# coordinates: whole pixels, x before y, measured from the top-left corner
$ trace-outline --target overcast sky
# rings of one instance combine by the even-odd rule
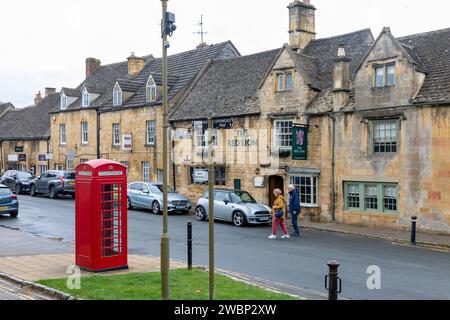
[[[18,107],[32,104],[34,95],[39,90],[43,92],[45,86],[56,87],[59,91],[62,86],[75,87],[84,79],[85,57],[98,57],[104,64],[126,60],[132,51],[139,55],[152,54],[159,57],[161,53],[160,30],[161,2],[157,0],[24,0],[5,1],[0,1],[0,101],[11,101]],[[280,47],[288,41],[288,11],[286,7],[292,0],[169,0],[169,10],[176,14],[178,28],[171,40],[170,54],[192,49],[199,43],[199,36],[192,34],[199,29],[196,25],[203,13],[207,34],[205,39],[208,44],[231,40],[243,55]],[[326,37],[370,27],[375,37],[379,34],[383,26],[390,26],[394,36],[400,36],[450,27],[448,15],[450,8],[449,2],[440,0],[310,0],[316,7],[316,29],[318,37]]]

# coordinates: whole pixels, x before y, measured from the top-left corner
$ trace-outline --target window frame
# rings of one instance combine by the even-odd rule
[[[399,184],[395,183],[369,182],[353,182],[349,181],[344,183],[344,210],[347,212],[365,212],[363,213],[398,215],[399,213],[399,205],[400,201],[399,188]],[[376,186],[377,190],[377,209],[367,209],[366,199],[367,197],[366,192],[366,188],[370,186]],[[395,201],[396,210],[390,210],[385,208],[385,190],[388,188],[395,188],[396,192],[396,199],[390,198],[391,200]],[[355,186],[359,186],[359,207],[349,207],[349,194],[350,186]]]
[[[395,155],[399,153],[400,145],[400,123],[399,119],[382,119],[378,120],[372,120],[370,126],[371,131],[369,136],[370,138],[371,154],[380,156],[387,155]],[[391,152],[383,151],[385,152],[376,151],[376,147],[381,146],[384,142],[376,142],[375,139],[377,139],[377,126],[384,123],[385,127],[388,123],[391,126],[393,123],[395,126],[395,140],[388,141],[386,134],[387,130],[384,128],[384,134],[385,138],[384,145],[385,150],[390,143]],[[392,126],[389,130],[390,132],[390,138],[392,138]],[[393,147],[395,142],[395,151],[392,151]],[[378,139],[382,139],[379,136]]]
[[[122,89],[121,89],[119,84],[117,83],[113,90],[113,106],[121,106],[123,103],[123,94]]]
[[[142,161],[141,164],[141,173],[142,181],[146,183],[150,183],[151,181],[151,169],[150,162],[148,161]],[[146,179],[147,177],[148,175],[148,179]]]
[[[292,148],[292,137],[295,120],[293,119],[277,119],[273,121],[273,147],[274,149],[287,150],[291,150]],[[282,123],[285,122],[283,123],[291,122],[291,129],[290,138],[286,139],[286,137],[290,135],[287,133],[278,133],[277,130],[277,125],[278,123]],[[288,141],[288,145],[284,146],[278,145],[278,138],[279,134],[281,137],[281,135],[285,137],[285,140]]]
[[[68,103],[67,96],[63,93],[61,93],[60,102],[60,106],[61,110],[66,110],[68,107]]]
[[[59,139],[60,145],[65,146],[67,145],[67,135],[66,124],[64,123],[60,123],[59,126]],[[64,130],[61,129],[63,128]]]
[[[89,107],[90,103],[90,95],[86,88],[85,87],[82,93],[82,107],[85,108]]]
[[[88,125],[88,123],[87,121],[83,121],[82,123],[81,121],[81,144],[84,145],[88,145],[89,143]]]
[[[319,179],[320,177],[316,175],[298,174],[300,175],[293,175],[289,177],[290,184],[294,185],[299,192],[300,199],[300,203],[301,207],[310,208],[315,208],[319,207]],[[310,188],[311,192],[308,194],[302,193],[302,189]],[[308,196],[312,199],[309,203],[305,201],[302,202],[303,194],[306,200]],[[310,178],[309,184],[305,183],[303,186],[302,179],[305,179],[306,182]]]
[[[283,92],[291,92],[293,87],[293,75],[294,75],[293,71],[286,71],[282,72],[277,72],[276,75],[276,89],[275,91],[280,93]],[[290,79],[289,85],[288,87],[288,79]]]
[[[205,149],[209,147],[209,136],[208,134],[209,130],[207,129],[201,128],[197,128],[194,130],[195,144],[196,148],[199,149]],[[212,129],[213,148],[217,148],[219,145],[219,140],[218,142],[219,136],[219,129]]]
[[[395,72],[396,68],[396,62],[388,62],[390,63],[376,64],[373,67],[373,72],[374,76],[373,77],[373,84],[374,88],[384,88],[395,87],[397,79],[396,78]],[[394,69],[394,74],[393,83],[388,83],[388,71],[392,66]],[[383,70],[383,77],[382,81],[383,81],[382,85],[378,85],[378,77],[377,70]]]
[[[150,146],[154,146],[156,143],[155,120],[149,120],[147,121],[146,122],[146,144]],[[150,125],[151,123],[151,127]],[[153,130],[150,130],[151,129]]]
[[[121,139],[120,134],[121,132],[120,123],[113,123],[112,126],[112,138],[113,146],[120,146],[121,144]],[[116,132],[116,125],[118,128],[118,132]],[[116,133],[117,135],[118,140],[116,140]]]
[[[148,103],[155,102],[157,99],[157,87],[155,82],[152,76],[150,76],[147,82],[146,87],[146,102]]]

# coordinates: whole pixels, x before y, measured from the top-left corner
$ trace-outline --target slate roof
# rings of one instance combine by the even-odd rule
[[[59,107],[60,93],[55,93],[43,99],[38,105],[24,108],[18,108],[8,111],[0,120],[0,140],[47,140],[50,136],[50,117],[49,112],[53,111]]]
[[[10,108],[13,109],[14,107],[14,105],[8,102],[9,103],[4,103],[0,102],[0,117],[2,117]]]
[[[190,83],[195,76],[199,73],[209,60],[214,59],[223,59],[239,55],[233,44],[229,41],[196,49],[168,56],[169,92],[168,90],[169,99],[171,99]],[[100,107],[100,112],[106,112],[116,110],[140,107],[152,105],[161,105],[161,99],[149,104],[146,100],[146,84],[150,75],[152,75],[157,85],[162,85],[162,58],[156,58],[147,62],[144,68],[139,75],[135,76],[132,80],[141,83],[141,88],[126,102],[121,106],[113,106],[111,97],[107,103]]]
[[[418,104],[437,103],[450,103],[450,28],[424,33],[411,35],[397,38],[398,41],[413,50],[416,57],[422,63],[426,73],[425,81],[417,97],[413,102]]]
[[[136,92],[140,89],[141,85],[141,83],[140,82],[126,79],[119,79],[117,81],[122,91],[129,92]]]
[[[280,49],[278,49],[251,55],[223,60],[212,61],[196,81],[191,91],[175,106],[174,110],[170,116],[170,121],[185,120],[204,119],[209,111],[213,111],[215,118],[230,116],[234,116],[260,113],[259,102],[257,96],[260,85],[274,61]]]
[[[322,91],[333,86],[333,77],[334,59],[336,58],[338,50],[340,46],[344,47],[347,55],[352,59],[350,63],[350,74],[354,75],[355,71],[358,67],[361,60],[371,47],[374,39],[370,29],[365,29],[333,37],[319,39],[310,41],[301,53],[297,55],[301,65],[307,73],[313,88],[318,89]]]

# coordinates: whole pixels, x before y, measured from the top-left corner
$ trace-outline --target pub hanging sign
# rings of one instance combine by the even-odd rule
[[[293,160],[301,160],[305,161],[308,160],[308,127],[306,126],[297,126],[293,128],[292,156]]]

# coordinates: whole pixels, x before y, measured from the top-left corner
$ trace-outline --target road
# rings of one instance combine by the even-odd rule
[[[380,240],[318,231],[307,230],[297,239],[271,241],[266,238],[271,233],[268,226],[237,228],[227,223],[216,223],[216,267],[267,280],[296,288],[324,293],[324,277],[327,271],[326,262],[335,258],[341,263],[340,276],[343,281],[343,297],[353,299],[450,299],[450,253],[430,250],[392,243]],[[6,217],[0,218],[0,225],[18,228],[32,234],[61,238],[69,242],[74,242],[74,201],[70,199],[52,200],[42,197],[19,196],[21,211],[17,220]],[[129,254],[138,254],[160,256],[160,239],[163,217],[154,215],[147,211],[138,211],[134,210],[129,212]],[[197,222],[190,216],[170,215],[169,223],[171,258],[186,260],[186,222],[193,222],[194,246],[194,264],[208,264],[208,224],[204,222]],[[368,278],[367,269],[371,265],[379,266],[381,270],[381,290],[369,290],[366,283]]]

